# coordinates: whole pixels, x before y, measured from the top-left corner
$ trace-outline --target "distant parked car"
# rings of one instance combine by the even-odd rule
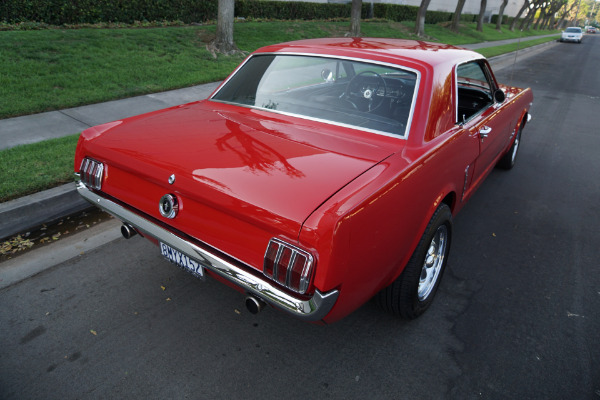
[[[590,27],[592,26],[588,27],[586,33],[590,33],[595,34],[597,31],[598,30],[594,27]]]
[[[563,31],[562,33],[560,41],[563,42],[571,41],[573,42],[582,43],[583,31],[580,27],[570,27]]]

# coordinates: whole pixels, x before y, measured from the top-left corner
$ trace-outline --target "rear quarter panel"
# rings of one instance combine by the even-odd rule
[[[441,99],[451,96],[451,84],[447,79],[439,78],[431,81],[438,87],[430,95],[421,99],[433,103],[436,114],[426,107],[415,117],[422,121],[414,126],[424,130],[412,137],[401,150],[374,167],[344,188],[313,213],[302,227],[299,243],[312,243],[318,258],[314,286],[323,291],[339,288],[340,294],[337,304],[327,318],[326,322],[333,322],[358,308],[399,276],[410,258],[434,212],[442,201],[447,200],[454,215],[462,208],[466,166],[472,165],[479,155],[478,143],[468,131],[452,123],[446,112],[453,113],[452,106],[443,107]],[[512,120],[516,129],[526,118],[526,113],[533,98],[530,90],[504,88],[512,94],[503,106],[505,117]],[[507,135],[507,151],[511,144],[510,131]]]
[[[399,276],[415,248],[435,210],[446,196],[455,200],[455,193],[461,191],[464,178],[464,167],[474,155],[457,150],[470,140],[466,134],[458,131],[451,131],[439,137],[427,145],[425,150],[407,149],[390,157],[373,168],[339,192],[308,219],[301,230],[300,243],[313,243],[318,257],[314,285],[324,292],[336,288],[340,290],[340,296],[334,309],[326,320],[331,321],[337,320],[360,306]],[[451,207],[457,209],[459,205],[452,201]]]

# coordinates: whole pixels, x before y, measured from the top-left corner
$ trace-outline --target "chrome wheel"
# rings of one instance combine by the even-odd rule
[[[448,229],[446,225],[440,225],[432,239],[426,254],[419,281],[418,290],[418,299],[423,302],[431,293],[435,287],[439,276],[443,266],[448,242]]]
[[[520,132],[518,133],[516,137],[512,147],[511,159],[511,163],[514,165],[517,154],[520,141]]]
[[[514,167],[519,149],[521,142],[521,136],[524,120],[523,121],[520,127],[516,128],[516,135],[513,142],[511,146],[506,153],[498,162],[497,167],[508,170],[512,169]]]

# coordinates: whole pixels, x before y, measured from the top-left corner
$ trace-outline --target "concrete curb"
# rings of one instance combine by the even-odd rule
[[[490,58],[489,61],[494,71],[498,71],[505,68],[510,66],[517,62],[521,61],[548,49],[555,46],[560,43],[557,41],[550,41],[538,45],[525,48],[519,50],[515,52],[508,53]],[[510,85],[510,81],[506,84]]]
[[[0,204],[0,238],[5,238],[23,232],[41,225],[51,223],[69,215],[94,207],[82,198],[76,191],[75,183],[74,182]]]
[[[44,191],[8,202],[0,204],[0,238],[6,238],[33,228],[40,225],[51,223],[59,219],[84,210],[94,206],[81,198],[76,191],[75,183],[70,183],[62,186]],[[555,40],[539,45],[530,47],[514,52],[495,57],[489,59],[490,63],[495,71],[505,68],[517,62],[543,51],[553,45],[559,44]]]
[[[104,222],[70,237],[55,242],[60,246],[53,245],[41,247],[32,251],[6,261],[0,263],[0,290],[10,286],[54,266],[83,254],[105,244],[118,239],[122,237],[118,228],[121,224],[119,220],[113,219]]]

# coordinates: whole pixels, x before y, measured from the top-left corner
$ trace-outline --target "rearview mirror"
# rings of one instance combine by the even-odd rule
[[[333,82],[334,80],[332,71],[329,69],[323,69],[321,73],[321,76],[324,81],[329,82]]]

